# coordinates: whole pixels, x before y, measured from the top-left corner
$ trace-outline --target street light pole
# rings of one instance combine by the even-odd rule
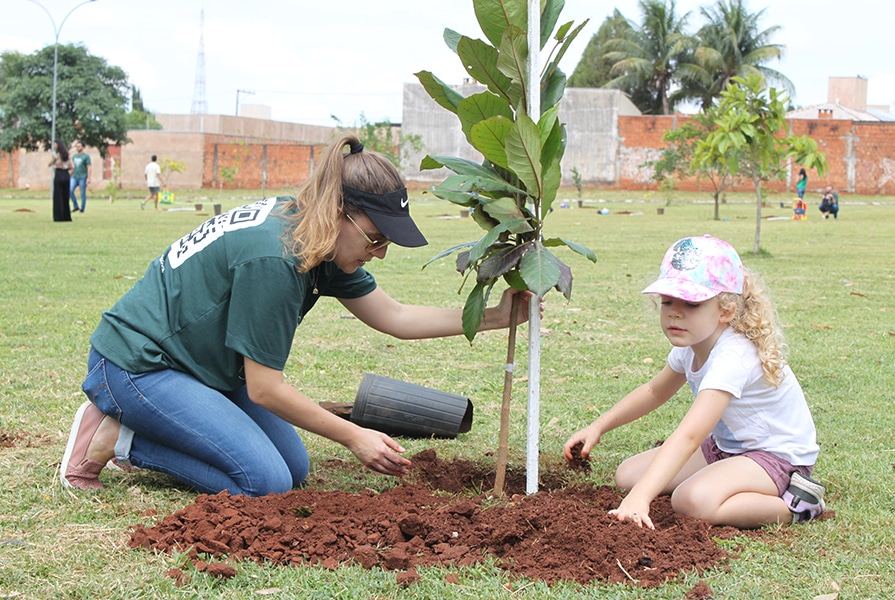
[[[239,117],[239,93],[255,95],[255,91],[237,89],[236,94],[236,112],[235,116]]]
[[[84,5],[97,0],[87,0],[77,5],[68,12],[62,20],[57,28],[55,20],[49,10],[36,0],[27,0],[37,5],[49,16],[53,27],[55,36],[54,49],[53,82],[52,91],[52,107],[51,111],[52,117],[50,148],[52,149],[56,136],[56,117],[57,111],[56,100],[57,82],[58,60],[58,47],[60,32],[66,20],[75,10]],[[55,157],[54,149],[53,153]]]

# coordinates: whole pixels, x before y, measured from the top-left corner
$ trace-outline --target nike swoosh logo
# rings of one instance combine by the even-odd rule
[[[400,204],[401,206],[401,208],[406,208],[409,202],[409,199],[403,199]]]

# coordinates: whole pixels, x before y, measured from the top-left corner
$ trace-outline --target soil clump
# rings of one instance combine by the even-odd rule
[[[238,560],[264,561],[276,565],[320,565],[332,569],[352,561],[365,567],[396,571],[399,583],[410,586],[416,579],[416,568],[435,565],[470,566],[491,556],[507,571],[552,583],[564,579],[586,584],[597,581],[653,587],[686,572],[722,567],[734,557],[717,545],[716,539],[727,539],[747,533],[732,527],[719,527],[674,513],[666,496],[653,501],[651,514],[656,530],[643,529],[606,514],[622,500],[619,490],[608,486],[566,485],[563,474],[542,473],[540,492],[524,496],[525,473],[507,473],[507,498],[496,499],[481,491],[493,487],[493,473],[466,460],[443,461],[430,449],[413,456],[413,473],[396,486],[381,492],[367,490],[357,493],[303,489],[256,498],[227,494],[199,495],[194,503],[157,521],[154,525],[132,526],[128,546],[164,552],[187,552],[194,565],[210,572],[210,557],[238,567]],[[232,576],[236,570],[223,569],[218,576]],[[706,586],[693,595],[703,598]]]

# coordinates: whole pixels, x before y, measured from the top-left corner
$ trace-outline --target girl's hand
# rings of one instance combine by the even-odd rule
[[[614,516],[620,521],[630,521],[634,523],[639,527],[645,526],[650,529],[656,529],[649,516],[649,503],[644,503],[633,500],[628,496],[622,502],[618,508],[610,511],[608,514]]]
[[[412,463],[399,455],[406,450],[393,439],[385,434],[371,429],[359,428],[360,432],[355,440],[349,447],[361,463],[372,470],[386,475],[399,476],[407,474]]]
[[[580,453],[580,459],[589,459],[589,455],[592,448],[599,443],[601,435],[600,431],[595,427],[594,423],[577,432],[570,437],[563,447],[563,455],[569,463],[575,458],[571,450],[577,445],[581,444]]]

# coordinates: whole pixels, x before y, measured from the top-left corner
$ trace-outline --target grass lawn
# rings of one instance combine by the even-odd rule
[[[706,196],[675,193],[670,205],[658,194],[585,191],[581,209],[574,189],[547,219],[546,234],[581,242],[598,253],[597,265],[561,248],[556,251],[575,273],[571,302],[551,291],[542,323],[540,470],[561,468],[560,448],[568,436],[660,369],[669,346],[641,289],[656,275],[664,250],[681,236],[709,233],[733,243],[749,267],[763,273],[777,302],[790,347],[790,361],[803,386],[817,424],[821,453],[815,474],[827,485],[827,504],[835,517],[801,526],[770,528],[762,539],[742,539],[725,546],[740,557],[727,568],[686,576],[650,591],[628,586],[514,583],[512,593],[503,587],[509,577],[492,563],[464,569],[420,569],[422,581],[403,591],[392,573],[349,566],[332,571],[317,567],[287,568],[241,565],[237,577],[224,581],[193,571],[189,584],[178,588],[164,572],[187,564],[186,558],[126,549],[128,526],[149,521],[146,510],[165,515],[193,501],[195,493],[156,473],[103,473],[106,489],[95,493],[62,489],[57,472],[75,409],[81,402],[89,336],[100,318],[168,244],[206,220],[216,202],[225,210],[260,196],[260,192],[177,191],[176,211],[140,210],[141,191],[124,192],[115,203],[93,196],[72,223],[53,223],[49,192],[0,190],[0,471],[0,598],[252,598],[278,587],[277,598],[681,598],[700,579],[721,599],[806,599],[838,592],[841,599],[890,598],[895,580],[895,308],[895,198],[843,196],[839,220],[822,220],[812,199],[807,222],[791,221],[790,198],[771,196],[761,228],[762,254],[752,255],[756,211],[749,195],[731,194],[716,222]],[[322,301],[298,331],[286,375],[315,400],[351,401],[364,373],[372,372],[467,396],[476,404],[473,430],[455,440],[401,440],[410,454],[433,447],[442,458],[465,457],[489,466],[495,459],[506,338],[503,332],[482,333],[471,346],[462,338],[401,342],[364,327],[333,301]],[[399,301],[461,307],[468,288],[458,295],[461,279],[449,257],[420,269],[428,259],[449,246],[480,237],[482,231],[453,205],[416,194],[411,210],[431,244],[424,249],[389,248],[387,260],[368,265],[380,284]],[[657,413],[607,435],[592,455],[591,481],[609,485],[618,462],[669,434],[689,406],[690,395],[682,393]],[[327,489],[382,489],[396,482],[361,468],[345,448],[309,434],[313,485]],[[513,465],[525,464],[526,326],[520,334],[510,453]],[[445,582],[446,572],[459,572],[459,585]],[[347,461],[334,468],[331,457]]]

